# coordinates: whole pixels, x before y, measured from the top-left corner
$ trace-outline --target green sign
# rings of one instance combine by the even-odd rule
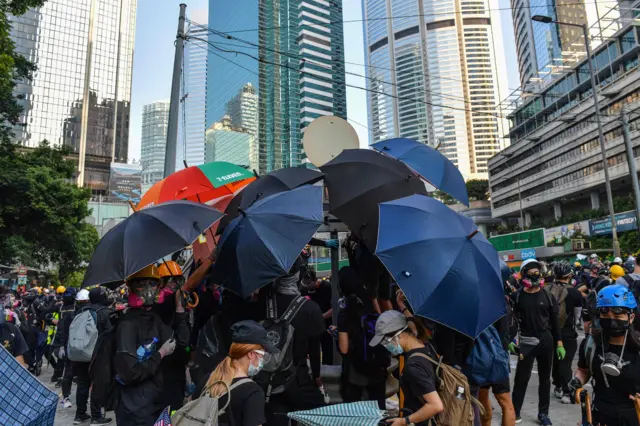
[[[532,230],[496,236],[489,238],[490,243],[495,247],[497,251],[501,251],[525,249],[545,246],[544,229],[540,229]]]

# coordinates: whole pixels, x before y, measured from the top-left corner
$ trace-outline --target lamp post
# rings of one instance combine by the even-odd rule
[[[614,256],[620,257],[620,246],[618,241],[612,192],[609,174],[603,130],[600,115],[600,110],[594,69],[592,59],[592,55],[588,37],[588,30],[586,24],[576,24],[558,21],[553,20],[550,16],[534,15],[531,20],[547,24],[552,23],[580,28],[582,29],[586,51],[591,82],[593,99],[595,110],[595,115],[598,129],[599,137],[605,181],[605,185],[607,196],[608,208],[610,213],[613,245]]]

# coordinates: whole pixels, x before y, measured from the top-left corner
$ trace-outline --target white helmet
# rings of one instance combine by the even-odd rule
[[[81,289],[77,294],[76,297],[76,301],[89,301],[89,291],[85,289]]]
[[[621,258],[619,257],[615,257],[613,261],[613,264],[617,264],[621,265],[623,262]]]
[[[597,259],[598,257],[599,256],[595,253],[594,253],[590,255],[590,258],[593,259]]]
[[[535,268],[538,269],[542,274],[542,266],[540,262],[536,259],[535,258],[531,258],[522,262],[520,266],[520,270],[521,272],[526,271],[526,270]]]

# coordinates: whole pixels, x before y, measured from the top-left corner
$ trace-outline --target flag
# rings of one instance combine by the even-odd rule
[[[172,425],[169,411],[169,407],[166,407],[162,412],[158,419],[156,421],[153,426],[170,426]]]

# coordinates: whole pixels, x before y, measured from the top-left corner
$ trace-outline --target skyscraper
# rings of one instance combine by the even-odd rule
[[[21,17],[9,17],[12,25],[11,36],[16,44],[16,51],[39,67],[30,81],[19,81],[14,93],[24,97],[20,102],[24,108],[19,125],[14,128],[15,142],[27,147],[35,147],[45,139],[55,145],[67,144],[71,146],[78,161],[77,183],[105,195],[108,186],[110,162],[127,162],[132,67],[137,0],[48,0],[42,7],[31,9]]]
[[[239,127],[234,127],[230,117],[226,114],[221,121],[213,124],[206,132],[206,162],[219,161],[224,161],[236,164],[243,167],[247,167],[250,170],[257,170],[258,166],[257,161],[257,146],[254,134],[245,128]]]
[[[167,129],[169,113],[169,100],[164,100],[151,103],[143,106],[141,137],[141,154],[140,163],[142,166],[142,193],[146,192],[153,184],[163,179],[167,137]]]
[[[230,119],[233,126],[244,128],[247,131],[257,137],[258,125],[258,97],[256,89],[251,83],[248,83],[241,88],[239,93],[226,103],[226,112]]]
[[[502,61],[502,38],[499,13],[491,10],[498,8],[498,0],[363,0],[366,63],[370,130],[373,142],[399,136],[411,138],[436,147],[457,166],[466,178],[487,176],[487,160],[504,146],[503,135],[507,124],[495,107],[507,96],[506,81],[506,68]]]
[[[342,23],[342,2],[338,0],[266,0],[258,2],[254,0],[209,1],[209,25],[217,31],[210,34],[208,41],[216,47],[210,48],[207,89],[207,125],[220,120],[227,111],[227,106],[248,82],[257,89],[258,101],[257,133],[259,142],[259,172],[264,173],[283,167],[303,165],[308,162],[302,148],[301,140],[305,129],[313,119],[323,115],[346,117],[346,95],[344,71],[344,47]]]

